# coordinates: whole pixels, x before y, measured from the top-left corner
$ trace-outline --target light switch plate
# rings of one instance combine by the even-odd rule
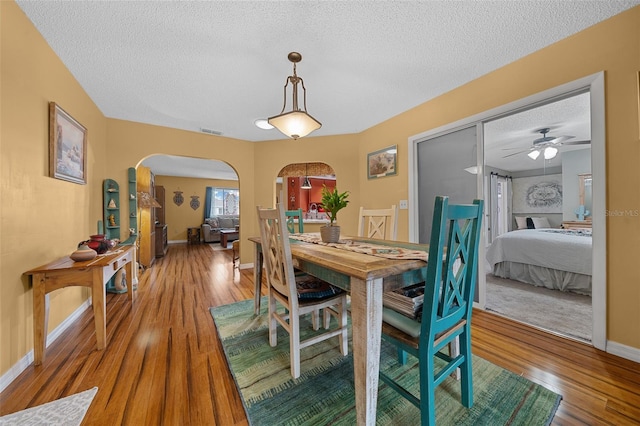
[[[399,209],[408,209],[408,201],[406,200],[400,200],[399,205]]]

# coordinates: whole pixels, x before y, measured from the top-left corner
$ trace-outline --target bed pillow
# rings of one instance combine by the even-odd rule
[[[531,217],[535,229],[551,228],[551,227],[547,218],[545,217]]]
[[[533,224],[533,219],[531,217],[527,217],[526,220],[527,229],[535,229],[534,222]]]
[[[526,217],[520,217],[516,216],[515,218],[518,229],[527,229]]]

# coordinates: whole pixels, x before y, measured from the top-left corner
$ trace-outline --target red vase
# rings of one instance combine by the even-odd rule
[[[108,245],[105,239],[105,234],[97,234],[89,236],[91,238],[87,244],[90,248],[94,250],[99,254],[105,253],[108,249]]]

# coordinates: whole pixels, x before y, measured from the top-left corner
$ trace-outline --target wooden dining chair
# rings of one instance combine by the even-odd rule
[[[358,236],[362,237],[392,240],[397,240],[397,206],[393,205],[388,209],[367,209],[360,207],[359,213]]]
[[[383,339],[395,345],[398,349],[399,363],[406,362],[407,353],[417,358],[419,363],[420,398],[415,396],[387,375],[380,373],[380,379],[421,410],[421,425],[435,425],[435,388],[459,368],[461,379],[461,402],[466,407],[473,406],[473,391],[471,335],[471,315],[477,276],[477,266],[483,204],[483,200],[474,200],[473,205],[448,205],[448,198],[439,196],[435,201],[421,320],[415,320],[387,307],[383,308]],[[452,353],[451,345],[458,338],[460,347],[458,353]],[[439,357],[439,363],[433,362]],[[447,352],[442,350],[449,347]]]
[[[278,323],[289,333],[291,375],[295,378],[300,377],[300,350],[316,343],[338,336],[341,353],[346,356],[348,352],[346,292],[326,282],[306,274],[296,276],[294,271],[285,213],[282,207],[279,203],[275,209],[263,209],[257,206],[257,212],[261,235],[261,241],[268,286],[268,304],[269,342],[272,347],[277,346],[277,327]],[[324,330],[315,333],[305,340],[301,340],[300,325],[300,316],[313,313],[323,309],[324,319]],[[337,326],[331,327],[331,315],[337,319]],[[278,304],[285,308],[278,309]]]
[[[285,211],[286,220],[287,228],[289,233],[296,233],[296,226],[295,219],[298,219],[297,233],[304,233],[303,216],[303,212],[302,208],[295,210],[289,210]]]

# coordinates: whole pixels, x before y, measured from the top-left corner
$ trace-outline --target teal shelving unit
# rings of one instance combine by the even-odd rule
[[[119,185],[114,179],[105,179],[103,185],[104,197],[103,201],[104,213],[103,218],[104,222],[105,238],[108,239],[121,239],[120,232],[120,202]]]
[[[129,227],[128,231],[129,237],[121,244],[130,245],[135,244],[137,239],[138,233],[137,199],[137,188],[136,169],[132,167],[128,169],[128,192],[127,196],[128,202],[128,207]]]
[[[103,207],[104,211],[103,215],[105,238],[110,240],[113,239],[121,240],[121,218],[120,205],[121,201],[119,184],[114,179],[105,179],[103,185]],[[126,282],[124,289],[118,290],[115,285],[116,279],[123,279],[122,271],[118,271],[108,282],[106,286],[106,291],[110,293],[115,293],[117,294],[126,293]],[[132,239],[132,244],[135,243],[135,236],[132,236],[119,244],[125,244]],[[136,219],[134,216],[133,221],[130,217],[130,222],[136,223]],[[137,201],[133,200],[133,206],[135,207]],[[129,201],[129,208],[131,208],[131,201]],[[135,168],[134,170],[134,181],[135,179]],[[129,172],[129,179],[131,175]]]

